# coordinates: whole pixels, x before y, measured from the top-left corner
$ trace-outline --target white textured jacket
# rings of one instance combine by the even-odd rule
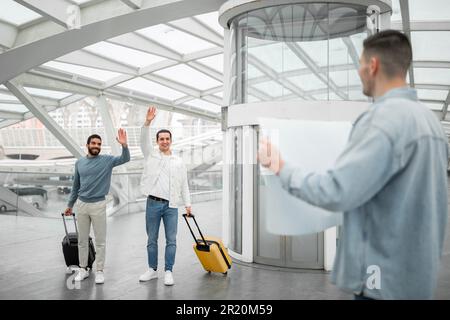
[[[140,184],[141,192],[145,195],[152,195],[152,192],[156,186],[163,162],[162,154],[160,150],[154,150],[152,140],[150,137],[150,126],[143,126],[141,129],[141,138],[140,143],[142,152],[144,156],[144,168]],[[191,206],[191,202],[187,176],[187,170],[181,158],[172,154],[170,157],[170,190],[169,207],[175,208],[183,205],[187,207]]]

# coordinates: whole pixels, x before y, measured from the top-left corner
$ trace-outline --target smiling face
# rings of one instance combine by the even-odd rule
[[[93,156],[97,156],[100,153],[101,149],[102,140],[97,138],[91,138],[89,144],[86,145],[89,155]]]
[[[161,152],[166,152],[170,151],[170,147],[172,142],[171,139],[170,133],[166,132],[161,132],[160,134],[159,132],[157,139],[157,143]]]

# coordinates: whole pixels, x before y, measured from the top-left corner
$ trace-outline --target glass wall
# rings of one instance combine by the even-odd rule
[[[72,189],[73,177],[70,173],[20,173],[0,172],[0,215],[11,215],[32,216],[50,218],[59,218],[61,213],[66,209],[68,200]],[[107,214],[127,214],[145,211],[145,205],[146,197],[139,191],[139,184],[142,173],[113,173],[110,191],[107,197]],[[193,202],[213,200],[221,198],[222,188],[222,169],[220,165],[208,170],[192,170],[188,171],[189,186]]]
[[[362,44],[362,40],[366,37],[366,7],[357,5],[343,4],[308,3],[262,8],[242,15],[234,19],[230,26],[232,38],[232,90],[230,105],[263,101],[308,100],[367,100],[361,93],[361,87],[357,71]]]

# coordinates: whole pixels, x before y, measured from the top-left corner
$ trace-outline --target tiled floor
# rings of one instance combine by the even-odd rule
[[[326,272],[316,271],[294,271],[235,263],[227,276],[219,274],[208,274],[204,272],[192,250],[192,238],[180,215],[177,254],[174,272],[176,284],[172,287],[164,286],[162,276],[147,283],[139,283],[138,277],[146,269],[146,241],[144,213],[113,217],[108,219],[107,254],[105,273],[106,281],[104,285],[95,285],[93,276],[81,283],[80,288],[75,288],[71,278],[65,274],[65,266],[61,249],[61,240],[64,235],[62,221],[58,219],[0,216],[0,299],[188,299],[249,299],[352,299],[351,295],[343,292],[329,282],[329,276]],[[207,234],[221,236],[220,200],[195,204],[197,219]],[[436,294],[436,299],[450,299],[450,242],[447,236],[444,258]],[[160,265],[163,267],[164,237],[161,233],[160,242]]]

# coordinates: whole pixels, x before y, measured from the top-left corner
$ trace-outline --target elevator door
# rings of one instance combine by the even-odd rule
[[[254,241],[255,247],[255,254],[254,261],[258,263],[276,266],[310,269],[324,269],[324,264],[323,257],[324,253],[323,248],[324,247],[323,240],[324,239],[323,232],[299,236],[284,236],[272,234],[267,231],[265,217],[271,213],[263,212],[264,208],[260,208],[258,200],[255,206],[255,237]]]
[[[263,179],[260,179],[260,172],[259,165],[254,165],[254,183],[255,187],[254,200],[254,261],[258,263],[276,266],[307,269],[324,269],[324,233],[322,232],[299,236],[285,236],[273,234],[267,231],[266,217],[270,214],[278,214],[275,212],[268,212],[260,199],[263,197],[269,196],[266,192]],[[259,130],[256,129],[258,137]]]

